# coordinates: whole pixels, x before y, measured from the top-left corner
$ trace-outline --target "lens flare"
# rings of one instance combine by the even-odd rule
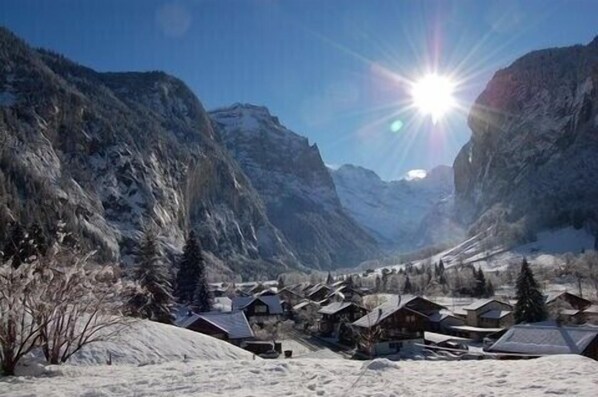
[[[394,121],[393,121],[390,126],[390,130],[394,133],[396,133],[400,131],[403,127],[404,123],[400,120],[398,119]]]
[[[448,112],[455,107],[455,99],[453,95],[454,91],[454,84],[449,78],[435,74],[430,74],[425,76],[417,82],[413,83],[411,92],[413,104],[423,115],[430,115],[434,124],[435,124]]]

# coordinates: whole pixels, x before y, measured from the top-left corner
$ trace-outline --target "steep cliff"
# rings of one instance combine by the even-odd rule
[[[309,145],[308,140],[287,129],[264,107],[237,104],[230,107],[210,112],[210,116],[218,125],[224,144],[238,162],[265,203],[269,219],[284,235],[304,264],[323,269],[353,265],[376,256],[378,251],[375,241],[366,233],[343,211],[332,180],[322,160],[317,145]]]
[[[98,73],[50,52],[31,49],[8,31],[0,29],[0,128],[2,139],[0,207],[3,227],[11,220],[18,220],[25,224],[38,221],[47,229],[61,217],[84,245],[98,249],[105,259],[128,261],[143,228],[152,224],[158,229],[161,241],[169,252],[176,252],[181,248],[187,228],[196,230],[214,267],[246,275],[270,275],[297,262],[292,249],[268,219],[262,201],[243,173],[217,141],[211,122],[198,99],[182,82],[161,72],[137,73]]]
[[[468,120],[472,133],[471,139],[461,150],[454,163],[455,177],[456,205],[460,219],[480,230],[504,220],[508,224],[520,223],[523,228],[533,231],[546,227],[591,224],[595,223],[598,207],[598,117],[598,37],[589,44],[536,51],[522,57],[506,68],[497,72],[474,104]]]

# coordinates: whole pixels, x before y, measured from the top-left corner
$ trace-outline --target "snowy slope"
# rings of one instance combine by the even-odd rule
[[[109,354],[111,354],[113,365],[128,364],[140,364],[159,363],[183,360],[186,355],[187,359],[210,360],[231,360],[252,359],[251,353],[226,342],[202,334],[177,327],[145,320],[139,320],[130,325],[112,340],[94,343],[87,346],[71,358],[68,364],[79,364],[90,365],[105,364]]]
[[[448,221],[452,207],[453,175],[451,167],[441,166],[434,168],[424,178],[382,181],[375,172],[361,167],[350,165],[344,165],[336,170],[329,169],[342,205],[356,221],[378,239],[381,243],[390,248],[398,248],[408,251],[426,245],[443,242],[458,235]],[[452,229],[451,233],[441,233],[446,229]]]
[[[238,361],[209,361],[173,362],[159,365],[108,367],[56,367],[56,376],[41,378],[22,377],[0,382],[0,395],[15,397],[41,395],[49,397],[54,396],[218,396],[339,396],[542,396],[546,395],[593,396],[598,385],[598,362],[584,357],[563,355],[531,360],[509,361],[494,360],[474,361],[406,361],[392,362],[382,358],[369,362],[343,360],[322,360],[310,359]]]

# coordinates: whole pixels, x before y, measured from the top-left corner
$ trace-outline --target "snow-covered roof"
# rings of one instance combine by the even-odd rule
[[[481,333],[485,333],[490,334],[503,331],[505,329],[503,328],[487,328],[477,327],[465,325],[455,325],[448,328],[458,331],[474,332]]]
[[[497,302],[505,305],[509,305],[507,303],[494,299],[482,299],[472,302],[470,305],[463,307],[463,310],[472,310],[474,311],[479,309],[483,307],[492,302]]]
[[[307,300],[299,303],[294,306],[293,305],[293,310],[299,310],[309,305],[319,306],[319,304],[315,302]]]
[[[455,317],[454,313],[449,310],[443,309],[440,310],[436,312],[435,312],[428,316],[429,320],[433,322],[440,322],[445,319],[449,317]]]
[[[380,323],[385,319],[404,307],[408,303],[418,297],[415,296],[406,295],[399,298],[398,296],[391,298],[391,301],[383,304],[375,308],[370,312],[354,322],[353,325],[364,328],[369,328]],[[411,310],[415,313],[419,313],[418,312]]]
[[[253,332],[243,311],[238,312],[222,313],[206,313],[197,315],[201,318],[226,332],[230,339],[236,339],[249,338],[254,336]]]
[[[496,319],[494,320],[501,319],[513,312],[506,310],[491,310],[482,314],[480,317],[486,319]]]
[[[261,301],[268,306],[270,314],[282,314],[283,310],[279,296],[275,295],[265,295],[267,296],[251,297],[234,297],[232,300],[232,310],[242,310],[257,300]]]
[[[327,289],[325,290],[330,291],[330,287],[324,284],[316,284],[305,292],[306,296],[309,296],[317,292],[322,289]]]
[[[583,352],[591,342],[598,337],[598,326],[558,326],[554,323],[550,322],[542,322],[544,323],[524,324],[515,325],[511,328],[497,341],[487,350],[492,351],[541,355],[545,354],[579,354]]]
[[[470,341],[470,339],[448,335],[430,332],[426,331],[425,333],[424,331],[424,340],[433,342],[434,343],[442,343],[448,341]]]
[[[318,313],[323,314],[329,314],[329,315],[337,313],[352,305],[354,305],[354,303],[350,302],[333,302],[328,305],[321,308],[318,312]]]

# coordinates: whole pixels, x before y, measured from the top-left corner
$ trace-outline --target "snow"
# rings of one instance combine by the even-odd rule
[[[88,345],[70,359],[69,364],[97,365],[106,363],[110,353],[114,365],[159,363],[182,360],[182,358],[208,360],[235,360],[252,358],[252,354],[226,342],[195,332],[169,325],[162,324],[145,320],[136,320],[112,340],[99,342]]]
[[[332,359],[249,360],[229,361],[182,361],[143,366],[54,367],[54,376],[41,378],[23,377],[0,381],[0,395],[19,397],[38,395],[51,396],[200,396],[204,397],[223,396],[369,396],[506,396],[542,396],[548,394],[574,396],[594,396],[598,380],[598,363],[585,357],[564,355],[531,360],[509,361],[492,360],[474,361],[390,361],[382,358],[367,362]]]
[[[490,349],[490,351],[519,353],[530,354],[581,354],[598,336],[598,326],[584,325],[586,326],[558,326],[548,323],[537,323],[535,324],[522,324],[516,325],[507,331]]]

